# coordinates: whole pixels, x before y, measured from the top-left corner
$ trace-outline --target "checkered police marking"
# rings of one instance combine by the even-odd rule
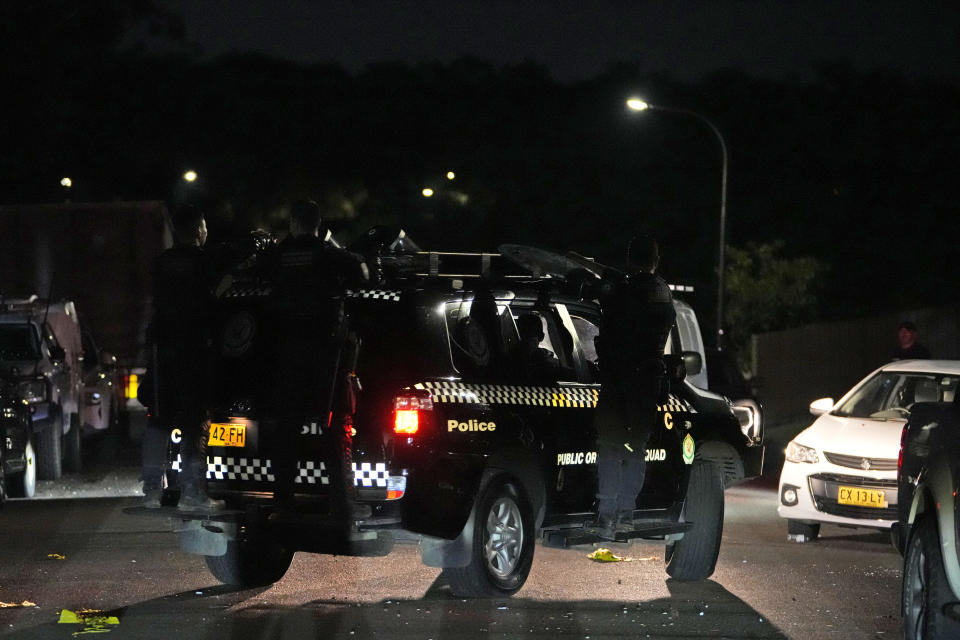
[[[670,393],[667,404],[658,406],[658,411],[663,412],[685,412],[694,413],[695,411],[693,407],[689,402]]]
[[[380,300],[394,302],[400,302],[401,291],[378,290],[376,289],[369,290],[363,289],[361,290],[348,290],[346,293],[348,297],[373,300]]]
[[[330,481],[324,462],[319,462],[319,464],[312,460],[306,461],[298,461],[298,477],[293,481],[298,484],[317,484],[318,482],[323,485],[329,485]]]
[[[354,480],[354,486],[371,487],[387,487],[388,473],[385,463],[375,463],[363,462],[359,464],[353,462]]]
[[[429,391],[434,402],[453,404],[500,404],[576,408],[596,408],[600,387],[544,387],[509,385],[473,384],[446,381],[415,383],[414,388]],[[658,405],[658,411],[694,412],[692,405],[688,402],[671,394],[666,405]]]
[[[256,283],[234,283],[223,295],[224,298],[235,298],[258,297],[269,296],[272,290],[270,286]]]
[[[207,458],[207,478],[213,480],[236,480],[266,482],[275,482],[276,478],[271,460],[267,459],[245,458],[234,458],[215,456]],[[298,484],[316,484],[329,485],[330,479],[324,463],[311,460],[297,462],[298,475],[293,481]],[[178,472],[182,471],[182,457],[178,454],[177,458],[172,462],[171,469]]]
[[[207,479],[226,480],[262,481],[271,482],[275,480],[270,460],[263,460],[252,458],[237,458],[215,456],[207,458]]]
[[[508,385],[474,384],[442,381],[436,382],[416,383],[415,388],[429,390],[434,401],[442,403],[527,405],[532,406],[589,408],[596,405],[598,391],[594,388],[586,387],[551,387]]]

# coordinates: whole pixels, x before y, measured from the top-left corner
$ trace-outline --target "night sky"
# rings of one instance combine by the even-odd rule
[[[531,61],[547,67],[558,81],[573,82],[593,77],[618,60],[638,63],[644,72],[665,72],[680,80],[694,80],[713,69],[735,67],[754,75],[780,79],[806,78],[812,61],[848,61],[857,71],[892,67],[907,76],[960,82],[960,2],[892,2],[881,0],[806,1],[604,1],[585,3],[580,1],[424,0],[416,2],[377,0],[327,1],[301,0],[162,0],[160,4],[185,17],[188,39],[209,54],[251,50],[304,62],[337,62],[353,72],[375,61],[446,62],[466,55],[501,64]]]

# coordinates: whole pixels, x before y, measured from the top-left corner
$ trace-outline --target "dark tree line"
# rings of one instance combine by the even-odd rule
[[[374,223],[400,224],[423,246],[450,249],[491,249],[501,242],[531,243],[559,250],[573,249],[619,264],[626,238],[638,227],[652,230],[665,244],[664,273],[699,288],[694,302],[708,319],[715,299],[721,155],[711,131],[693,119],[660,112],[628,113],[625,97],[637,93],[653,103],[690,109],[709,117],[724,134],[730,150],[727,242],[736,247],[776,242],[785,260],[809,256],[823,266],[812,286],[818,301],[812,318],[828,319],[910,306],[955,302],[959,293],[955,276],[960,144],[960,89],[883,71],[857,72],[840,63],[819,63],[814,81],[763,80],[725,69],[688,84],[623,63],[586,82],[563,85],[535,64],[498,67],[476,59],[416,66],[382,63],[352,75],[333,65],[305,65],[249,54],[204,59],[182,40],[182,24],[147,1],[7,2],[0,11],[3,80],[0,203],[155,199],[200,201],[210,209],[214,234],[240,233],[253,226],[283,228],[282,205],[300,196],[324,199],[336,234],[347,241]],[[186,169],[195,169],[201,178],[190,186],[180,179]],[[69,192],[58,185],[63,175],[75,181]],[[428,186],[436,191],[431,199],[420,194]]]

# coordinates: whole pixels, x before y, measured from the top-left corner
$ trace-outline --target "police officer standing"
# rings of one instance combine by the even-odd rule
[[[598,532],[611,537],[619,521],[630,521],[637,497],[643,485],[645,472],[645,448],[654,427],[656,406],[667,391],[667,379],[663,356],[665,344],[676,317],[669,285],[655,272],[659,262],[659,249],[655,240],[645,235],[637,235],[628,244],[626,274],[609,268],[603,274],[597,295],[602,311],[598,347],[601,388],[595,419],[598,436]]]
[[[154,411],[164,436],[172,426],[181,431],[181,494],[177,508],[186,512],[223,510],[224,501],[210,499],[206,492],[206,450],[209,425],[204,404],[207,339],[207,330],[212,301],[210,288],[211,278],[203,248],[207,238],[206,221],[201,210],[190,204],[177,209],[173,217],[175,244],[160,255],[156,261],[154,326],[156,345],[155,373],[158,377],[159,409]],[[165,455],[166,441],[156,442],[155,433],[149,436],[152,444],[145,444],[144,461],[144,477],[145,507],[160,507],[162,468],[158,476],[155,460]]]
[[[277,398],[280,405],[280,432],[277,442],[279,502],[288,502],[292,497],[294,483],[297,477],[298,439],[301,427],[308,420],[316,420],[326,427],[333,406],[339,371],[350,363],[344,361],[344,294],[347,287],[358,286],[367,280],[368,273],[361,257],[319,237],[321,213],[318,203],[302,199],[291,206],[290,232],[268,258],[269,277],[275,286],[276,331],[279,338],[277,372]]]

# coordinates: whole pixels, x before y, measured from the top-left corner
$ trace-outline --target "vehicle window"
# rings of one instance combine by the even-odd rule
[[[89,369],[94,367],[99,364],[100,355],[92,336],[89,331],[83,331],[81,335],[83,354],[83,360],[84,368]]]
[[[831,413],[838,416],[883,419],[905,419],[909,413],[909,409],[915,402],[943,402],[953,398],[960,378],[948,375],[916,373],[880,372],[858,389],[851,397],[834,409]]]
[[[513,307],[511,311],[518,331],[519,343],[513,353],[514,374],[519,380],[531,383],[542,383],[575,380],[576,376],[572,362],[573,338],[553,311],[545,312],[526,307]]]
[[[38,355],[38,347],[35,333],[30,325],[25,324],[21,325],[0,325],[0,360],[26,360],[35,359]]]
[[[46,346],[48,350],[46,355],[49,355],[49,348],[54,347],[60,346],[55,334],[52,329],[49,325],[44,325],[45,335],[45,340]]]
[[[687,308],[681,307],[677,309],[677,315],[675,327],[679,343],[674,345],[678,353],[683,350],[688,351],[692,351],[703,352],[703,345],[701,341],[699,328],[694,314]]]
[[[668,336],[665,346],[664,353],[667,355],[675,353],[680,353],[681,349],[681,343],[676,323],[674,324]]]
[[[571,316],[574,326],[576,330],[582,353],[587,361],[595,365],[597,364],[599,358],[597,352],[595,339],[599,334],[599,327],[592,322],[584,318],[577,316]]]
[[[465,301],[447,303],[445,314],[452,358],[455,368],[468,377],[486,377],[489,367],[512,352],[519,339],[512,317],[506,305],[496,304],[497,317],[485,322],[471,315],[472,301]]]

